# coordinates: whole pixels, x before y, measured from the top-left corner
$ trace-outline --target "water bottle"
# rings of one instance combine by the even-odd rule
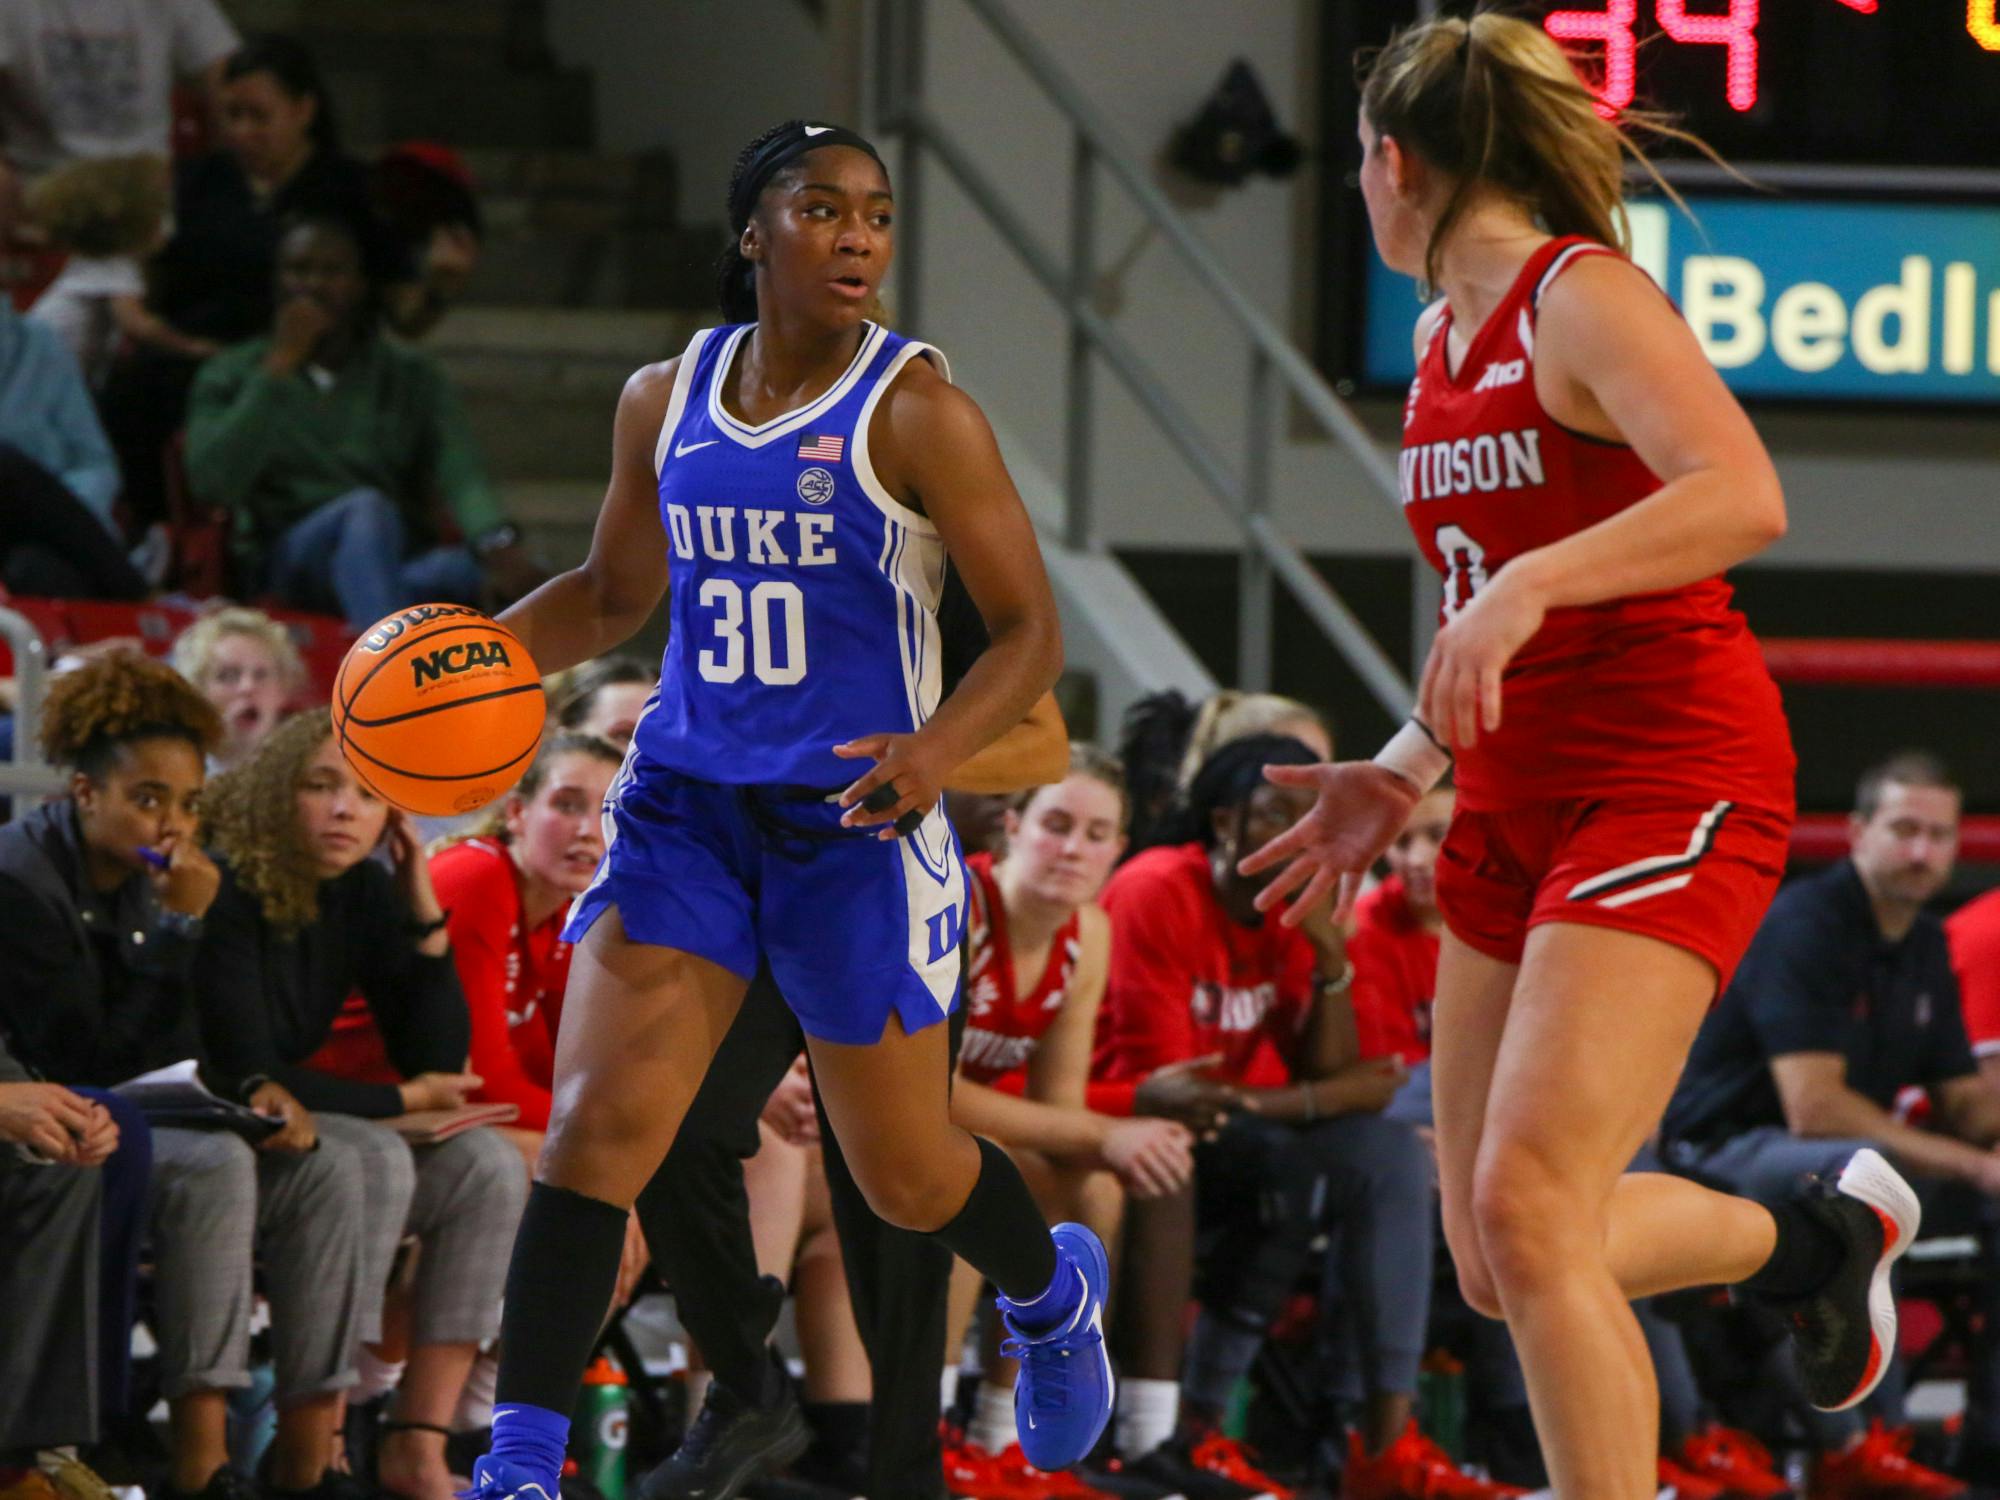
[[[629,1399],[627,1375],[608,1358],[598,1358],[586,1372],[573,1426],[573,1447],[582,1479],[610,1500],[626,1500],[626,1454],[629,1432]]]
[[[1418,1378],[1417,1406],[1420,1429],[1456,1462],[1464,1460],[1466,1403],[1464,1366],[1445,1350],[1434,1350],[1423,1360]]]

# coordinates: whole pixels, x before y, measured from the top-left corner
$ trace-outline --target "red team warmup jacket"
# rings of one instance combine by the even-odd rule
[[[1954,970],[1959,981],[1964,1018],[1975,1055],[1983,1058],[2000,1052],[2000,891],[1990,892],[1966,905],[1945,922]]]
[[[568,903],[534,928],[524,927],[520,882],[511,857],[498,841],[479,837],[448,847],[432,858],[430,871],[440,904],[448,911],[452,951],[471,1014],[471,1071],[483,1078],[479,1101],[514,1103],[521,1111],[514,1124],[522,1129],[545,1130],[549,1120],[555,1041],[571,958],[571,945],[560,939]]]
[[[1163,1065],[1215,1053],[1223,1059],[1213,1074],[1222,1081],[1260,1087],[1284,1084],[1313,1000],[1316,957],[1306,937],[1272,919],[1251,930],[1227,917],[1214,893],[1208,854],[1199,844],[1148,849],[1116,871],[1099,899],[1112,920],[1112,946],[1093,1074],[1103,1079],[1136,1082]]]
[[[1424,930],[1410,910],[1400,878],[1390,877],[1360,896],[1355,907],[1355,928],[1345,951],[1355,970],[1350,995],[1356,1022],[1360,1059],[1371,1059],[1397,1055],[1410,1067],[1428,1059],[1431,1046],[1431,1015],[1440,944],[1439,937]]]

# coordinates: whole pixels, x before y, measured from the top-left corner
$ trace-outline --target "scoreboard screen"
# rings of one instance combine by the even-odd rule
[[[1636,103],[1669,111],[1729,159],[1777,163],[1991,168],[2000,165],[2000,0],[1592,0],[1528,8],[1579,58],[1608,107]]]
[[[1803,402],[2000,405],[2000,0],[1514,0],[1509,11],[1537,21],[1569,51],[1609,115],[1628,105],[1664,112],[1747,173],[1755,190],[1706,170],[1682,176],[1693,221],[1642,190],[1631,205],[1634,258],[1673,295],[1725,379],[1745,398]],[[1319,200],[1325,273],[1318,309],[1319,361],[1349,391],[1398,392],[1408,380],[1415,286],[1376,258],[1358,192],[1331,190]],[[1324,0],[1322,13],[1323,147],[1331,181],[1356,166],[1354,55],[1419,19],[1419,0]],[[1664,140],[1651,146],[1670,178],[1691,153]],[[1425,9],[1468,16],[1476,0],[1441,0]]]

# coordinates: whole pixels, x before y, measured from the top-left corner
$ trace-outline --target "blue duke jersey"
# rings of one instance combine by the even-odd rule
[[[719,783],[842,787],[866,768],[833,756],[833,745],[868,733],[914,731],[934,712],[940,697],[940,645],[936,616],[947,556],[933,523],[887,494],[868,461],[868,428],[880,398],[911,358],[927,356],[948,380],[948,368],[938,351],[866,323],[858,353],[840,379],[819,399],[753,427],[724,410],[720,392],[753,325],[709,329],[695,335],[682,359],[656,449],[660,504],[670,552],[670,634],[657,703],[635,734],[645,757],[688,776]]]
[[[865,734],[919,729],[940,702],[945,661],[937,614],[948,561],[934,524],[885,492],[868,461],[867,428],[882,395],[911,358],[928,357],[949,377],[937,352],[868,324],[853,363],[820,399],[752,428],[724,411],[719,391],[751,328],[734,326],[697,333],[682,358],[654,453],[670,562],[670,637],[659,688],[640,720],[605,805],[606,850],[595,879],[574,906],[564,937],[578,943],[598,916],[615,905],[630,940],[689,951],[748,979],[765,963],[809,1036],[853,1045],[876,1042],[893,1013],[909,1033],[940,1021],[957,1003],[966,882],[954,834],[940,805],[910,835],[884,843],[873,830],[845,830],[826,795],[854,781],[868,764],[834,757],[832,746]]]

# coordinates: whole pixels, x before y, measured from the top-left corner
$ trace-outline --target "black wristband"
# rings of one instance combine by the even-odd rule
[[[1421,718],[1412,713],[1409,722],[1417,727],[1432,744],[1449,758],[1453,755],[1451,750]]]
[[[426,939],[446,927],[449,919],[448,911],[429,923],[421,923],[413,920],[406,924],[406,931],[412,936],[420,940]]]

